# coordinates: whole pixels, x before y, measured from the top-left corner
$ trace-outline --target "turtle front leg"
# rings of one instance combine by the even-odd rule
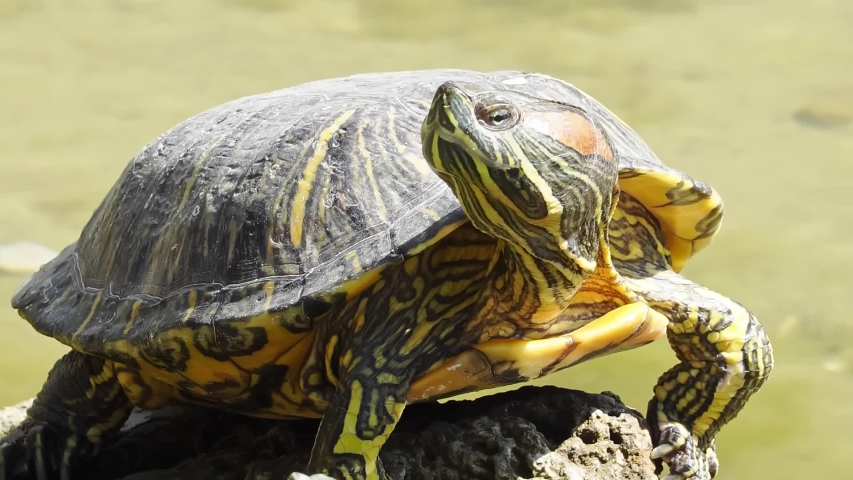
[[[6,480],[20,475],[38,480],[71,479],[80,462],[96,453],[104,438],[118,431],[131,412],[132,406],[118,380],[113,362],[73,351],[60,359],[52,369],[43,388],[34,401],[25,421],[0,441],[0,480]]]
[[[654,398],[650,401],[648,415],[656,448],[651,455],[656,459],[661,459],[669,465],[671,471],[666,480],[696,479],[705,480],[715,477],[718,467],[715,449],[715,438],[720,428],[734,418],[745,405],[750,396],[759,389],[769,376],[773,363],[772,350],[769,339],[753,314],[740,304],[679,277],[675,283],[686,283],[678,303],[656,302],[670,318],[667,334],[670,343],[680,362],[662,376],[654,390]]]
[[[409,381],[405,379],[399,379],[389,373],[365,371],[361,374],[349,374],[341,383],[325,411],[312,451],[308,469],[312,473],[318,473],[342,480],[382,480],[386,478],[379,456],[380,451],[402,415],[405,404]],[[303,474],[293,474],[290,479],[306,478]],[[320,475],[315,475],[307,478],[318,479],[328,478]]]

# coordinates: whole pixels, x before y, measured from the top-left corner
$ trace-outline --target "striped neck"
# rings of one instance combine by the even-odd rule
[[[551,329],[555,320],[561,316],[571,303],[574,296],[591,273],[576,266],[574,271],[568,271],[536,257],[505,241],[499,240],[488,274],[488,287],[483,290],[481,305],[478,316],[480,320],[471,324],[472,333],[479,338],[537,337],[536,331],[545,334]]]

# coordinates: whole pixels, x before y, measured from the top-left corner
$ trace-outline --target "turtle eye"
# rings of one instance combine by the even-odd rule
[[[520,116],[517,108],[513,105],[506,103],[501,103],[479,107],[477,114],[478,120],[486,127],[493,130],[505,130],[512,127],[517,124]]]

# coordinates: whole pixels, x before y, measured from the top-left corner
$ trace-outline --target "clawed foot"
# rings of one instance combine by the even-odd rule
[[[94,450],[94,446],[85,438],[63,435],[46,423],[34,423],[23,427],[17,428],[0,441],[0,480],[26,479],[43,480],[71,480],[76,460],[90,455]]]
[[[682,423],[662,421],[657,423],[658,430],[656,446],[652,452],[651,457],[656,460],[661,460],[669,466],[670,473],[662,480],[710,480],[715,477],[718,469],[718,464],[714,442],[703,447],[695,436]]]

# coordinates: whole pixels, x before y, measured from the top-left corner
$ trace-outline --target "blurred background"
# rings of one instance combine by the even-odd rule
[[[850,197],[853,164],[853,3],[847,0],[410,0],[0,0],[0,243],[35,242],[57,251],[73,241],[129,159],[146,143],[185,118],[225,101],[312,80],[361,72],[452,67],[483,70],[516,69],[537,71],[563,78],[596,97],[639,132],[665,162],[715,186],[726,202],[727,211],[719,237],[690,263],[684,274],[744,303],[755,312],[772,337],[777,363],[770,381],[718,438],[722,479],[852,478],[850,433],[853,429],[853,322],[849,314],[853,287],[853,202]],[[9,298],[27,275],[8,270],[0,275],[0,406],[35,395],[64,346],[35,333],[9,306]],[[589,391],[611,390],[643,412],[657,377],[676,361],[665,341],[652,346],[601,359],[549,377],[541,381]],[[39,257],[37,252],[0,255],[0,266]]]

